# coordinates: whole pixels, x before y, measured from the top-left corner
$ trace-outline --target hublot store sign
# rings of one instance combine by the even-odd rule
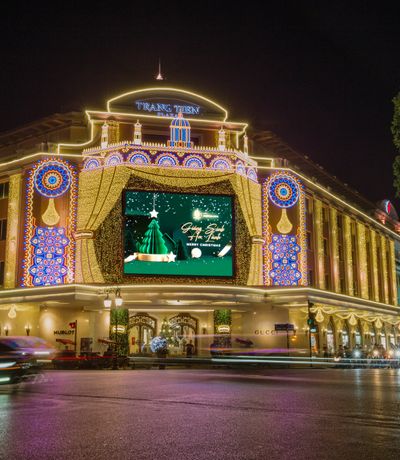
[[[72,329],[70,330],[55,330],[53,331],[54,335],[73,335],[75,331]]]

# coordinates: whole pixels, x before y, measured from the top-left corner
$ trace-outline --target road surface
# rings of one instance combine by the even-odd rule
[[[0,459],[58,459],[136,459],[194,459],[360,459],[400,459],[400,371],[387,369],[291,369],[255,371],[170,369],[164,370],[48,371],[39,384],[25,384],[14,390],[0,386]]]

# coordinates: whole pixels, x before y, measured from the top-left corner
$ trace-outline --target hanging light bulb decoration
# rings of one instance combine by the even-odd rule
[[[354,314],[351,314],[349,318],[349,324],[352,326],[356,326],[357,324],[357,320]]]
[[[16,318],[17,314],[15,305],[12,305],[10,308],[9,313],[8,311],[8,316],[11,320],[12,319]]]
[[[315,318],[317,322],[322,323],[324,320],[324,316],[323,316],[321,308],[318,308],[318,310]]]

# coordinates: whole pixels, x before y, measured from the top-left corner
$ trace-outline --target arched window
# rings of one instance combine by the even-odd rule
[[[133,347],[133,353],[150,353],[150,345],[151,339],[156,335],[157,319],[145,313],[138,312],[129,318],[130,340]]]

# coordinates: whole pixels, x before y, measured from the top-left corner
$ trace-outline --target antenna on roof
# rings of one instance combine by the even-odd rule
[[[165,80],[164,79],[164,78],[161,72],[161,61],[159,58],[158,69],[158,73],[156,77],[154,78],[159,81]]]

